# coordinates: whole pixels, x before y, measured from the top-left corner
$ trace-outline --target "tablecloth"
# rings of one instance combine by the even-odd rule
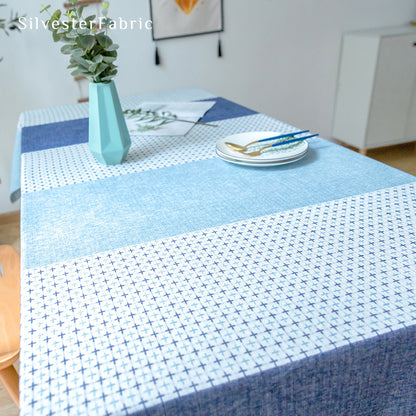
[[[78,119],[86,108],[81,106],[22,114],[22,136],[22,235],[21,414],[254,415],[410,415],[415,413],[415,330],[416,178],[321,139],[311,142],[307,157],[291,165],[268,168],[249,168],[232,165],[214,157],[215,141],[236,132],[259,130],[295,131],[294,127],[199,90],[169,92],[175,100],[179,94],[188,99],[216,99],[216,104],[202,120],[215,121],[219,128],[196,126],[183,138],[133,137],[131,150],[124,164],[108,167],[97,164],[86,146],[86,121]]]

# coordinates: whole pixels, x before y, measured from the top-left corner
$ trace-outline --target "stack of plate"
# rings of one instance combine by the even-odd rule
[[[294,162],[302,158],[307,152],[309,144],[305,141],[300,141],[267,149],[258,156],[254,157],[247,156],[240,152],[234,151],[224,143],[228,142],[243,146],[254,141],[266,138],[278,136],[282,132],[271,131],[258,132],[249,132],[232,135],[218,141],[216,145],[216,152],[219,157],[228,162],[248,166],[264,167],[280,165]],[[292,139],[289,137],[286,138],[269,141],[250,146],[247,152],[256,151],[263,147],[282,141]]]

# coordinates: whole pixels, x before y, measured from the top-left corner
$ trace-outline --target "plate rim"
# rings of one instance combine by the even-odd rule
[[[259,167],[269,167],[288,164],[295,162],[303,158],[307,154],[307,150],[306,148],[305,152],[298,156],[292,157],[294,158],[279,161],[269,162],[256,162],[242,161],[235,159],[230,158],[224,155],[225,154],[221,155],[217,152],[216,153],[217,157],[226,162],[244,166]]]
[[[308,152],[309,148],[307,147],[303,152],[298,154],[298,155],[288,158],[287,157],[283,158],[275,159],[261,159],[249,158],[251,159],[246,158],[242,159],[225,154],[225,153],[218,149],[216,149],[218,156],[222,156],[228,159],[232,159],[233,160],[242,162],[246,162],[251,165],[258,164],[266,164],[284,162],[284,161],[293,159],[298,157],[302,157]]]

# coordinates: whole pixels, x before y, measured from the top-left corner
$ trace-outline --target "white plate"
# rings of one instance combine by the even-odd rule
[[[289,163],[298,159],[306,154],[308,147],[307,141],[300,141],[265,150],[258,156],[254,157],[246,156],[242,153],[233,150],[224,143],[229,142],[244,146],[249,142],[279,135],[283,133],[276,131],[257,131],[251,132],[241,133],[229,136],[218,141],[216,145],[217,154],[218,156],[231,162],[241,162],[248,165],[267,164],[274,163],[281,164],[281,162]],[[289,139],[285,138],[257,144],[249,147],[249,151],[255,151],[265,146]]]
[[[256,162],[242,161],[238,160],[228,157],[221,153],[217,149],[216,153],[218,157],[225,161],[239,165],[257,167],[268,167],[282,165],[294,162],[301,159],[302,158],[306,155],[307,151],[306,151],[302,154],[296,157],[289,159],[279,161],[271,162]]]
[[[216,154],[220,157],[226,159],[237,161],[238,161],[255,165],[261,164],[260,165],[275,163],[279,163],[279,164],[283,162],[290,161],[293,159],[297,159],[304,156],[307,152],[307,148],[304,152],[300,153],[292,158],[285,157],[285,158],[263,161],[265,160],[258,159],[258,157],[251,157],[248,159],[244,158],[244,159],[235,158],[228,155],[222,152],[218,149],[216,149]]]

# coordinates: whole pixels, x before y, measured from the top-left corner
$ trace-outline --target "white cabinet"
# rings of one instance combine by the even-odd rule
[[[366,149],[412,141],[416,141],[416,27],[410,26],[394,27],[347,33],[344,35],[340,62],[333,127],[333,138],[349,144],[360,149]]]

